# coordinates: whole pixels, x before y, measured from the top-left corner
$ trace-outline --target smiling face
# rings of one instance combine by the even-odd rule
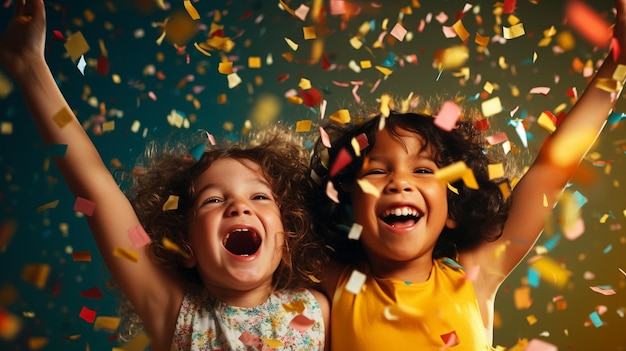
[[[189,239],[194,257],[186,265],[196,267],[206,287],[215,295],[222,295],[218,291],[229,292],[271,287],[273,274],[281,260],[284,241],[284,230],[279,209],[271,187],[260,171],[259,165],[249,160],[223,158],[215,161],[195,181],[196,194],[193,207],[196,213],[189,227]]]
[[[432,251],[441,232],[446,224],[453,225],[448,219],[447,186],[434,177],[434,173],[438,168],[430,148],[422,149],[423,143],[415,134],[399,129],[399,137],[392,135],[386,129],[377,133],[376,140],[358,177],[372,184],[381,195],[377,198],[370,194],[364,193],[358,185],[351,194],[351,199],[355,222],[363,225],[361,240],[372,266],[379,269],[376,273],[381,276],[390,274],[395,278],[393,271],[415,264],[420,264],[432,261]]]

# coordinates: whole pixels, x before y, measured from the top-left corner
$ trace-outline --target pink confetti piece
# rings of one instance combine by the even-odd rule
[[[476,265],[472,267],[465,272],[464,280],[468,281],[472,281],[472,282],[476,281],[476,277],[477,278],[480,271],[480,266],[478,265]]]
[[[404,39],[407,33],[407,31],[400,23],[396,23],[392,30],[390,34],[398,40],[402,42]]]
[[[239,339],[243,344],[247,346],[251,346],[255,347],[260,346],[262,347],[263,343],[260,337],[257,336],[247,331],[245,331],[240,335]]]
[[[128,236],[133,246],[138,248],[144,246],[150,242],[151,240],[150,238],[141,225],[138,225],[128,230]]]
[[[595,292],[596,292],[606,296],[615,295],[616,293],[616,291],[610,287],[592,286],[589,288]]]
[[[445,37],[446,38],[450,39],[451,38],[455,38],[457,35],[457,33],[454,27],[448,26],[442,26],[442,30]]]
[[[154,92],[150,91],[149,93],[148,91],[148,96],[154,101],[158,100],[157,99],[157,98]]]
[[[338,192],[334,187],[333,183],[330,181],[328,182],[327,183],[326,190],[326,194],[329,199],[336,203],[340,203],[339,199],[338,198]]]
[[[540,94],[546,96],[547,96],[550,91],[550,88],[548,87],[535,87],[531,89],[529,93],[532,94]]]
[[[572,224],[563,229],[563,236],[570,240],[574,240],[580,237],[585,231],[585,224],[583,219],[579,218]]]
[[[361,102],[360,96],[358,94],[358,90],[360,86],[361,85],[354,85],[352,90],[352,94],[355,101],[360,104]]]
[[[590,43],[599,47],[607,47],[610,42],[612,32],[608,23],[590,7],[580,0],[570,0],[566,6],[565,13],[565,17],[569,25]]]
[[[554,345],[542,340],[536,339],[532,339],[524,350],[527,351],[558,351],[558,348]]]
[[[436,116],[435,115],[434,124],[440,128],[447,131],[451,131],[455,126],[461,114],[461,107],[452,101],[445,101],[442,105]]]
[[[305,332],[309,329],[314,325],[314,320],[310,319],[305,316],[301,314],[299,314],[296,316],[290,321],[289,326],[292,328],[301,332]]]
[[[73,210],[80,212],[86,215],[86,216],[90,216],[92,215],[94,211],[96,206],[95,202],[79,197],[77,197],[74,204]]]
[[[320,137],[323,145],[328,148],[331,148],[331,142],[329,137],[326,131],[321,127],[319,127],[320,133]]]
[[[446,334],[440,335],[441,338],[445,344],[445,347],[452,347],[458,345],[460,341],[455,331]]]
[[[346,2],[341,0],[331,0],[330,3],[330,14],[334,16],[337,15],[342,15],[346,13]]]
[[[299,4],[301,5],[294,11],[296,18],[297,16],[300,20],[304,21],[309,12],[310,8],[307,6],[303,4]]]
[[[509,140],[505,132],[499,132],[486,138],[487,142],[491,145],[495,145]]]

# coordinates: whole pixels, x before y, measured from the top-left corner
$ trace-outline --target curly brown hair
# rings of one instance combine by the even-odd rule
[[[480,116],[477,111],[468,110],[450,133],[433,124],[434,118],[426,113],[392,111],[387,118],[378,114],[360,118],[353,118],[350,124],[327,123],[324,127],[331,140],[332,148],[326,148],[320,139],[316,142],[314,154],[311,161],[311,167],[319,178],[315,199],[314,221],[320,234],[324,236],[328,245],[334,248],[336,258],[348,263],[356,263],[365,257],[360,242],[348,239],[346,233],[352,223],[352,217],[349,190],[354,183],[366,157],[376,141],[376,134],[382,124],[393,135],[398,136],[398,131],[403,130],[414,133],[423,140],[425,148],[430,148],[435,152],[436,162],[440,168],[458,161],[463,161],[471,168],[478,183],[479,189],[468,188],[461,179],[451,184],[459,192],[448,191],[449,216],[456,221],[457,226],[453,228],[444,227],[433,252],[433,258],[448,257],[455,258],[458,252],[471,248],[484,241],[493,241],[499,237],[510,206],[510,199],[504,195],[501,186],[510,189],[508,181],[520,173],[514,157],[505,157],[504,153],[494,149],[488,149],[485,140],[486,132],[478,129],[475,123]],[[352,161],[331,178],[328,171],[342,149],[350,153]],[[488,164],[504,162],[506,177],[499,179],[489,180]],[[352,146],[353,138],[365,134],[369,145],[357,155]],[[338,192],[339,205],[330,200],[326,194],[326,184],[329,180]],[[431,106],[425,111],[432,111]]]
[[[315,236],[307,200],[311,186],[309,182],[309,155],[296,134],[286,127],[276,126],[249,135],[247,140],[220,146],[205,145],[206,149],[198,160],[193,157],[184,143],[156,152],[157,146],[152,144],[146,151],[142,166],[136,167],[133,172],[133,183],[128,190],[135,212],[152,240],[150,246],[151,258],[166,267],[175,269],[197,283],[202,283],[195,269],[184,268],[183,263],[184,253],[191,254],[188,237],[188,227],[194,215],[193,204],[196,192],[194,180],[212,165],[214,161],[225,158],[246,159],[258,164],[264,177],[268,180],[278,204],[286,233],[281,262],[274,275],[274,286],[276,290],[307,286],[311,284],[311,276],[316,276],[321,271],[323,247]],[[163,211],[163,205],[171,195],[179,196],[178,207],[173,210]],[[165,246],[163,242],[165,238],[177,245],[183,254]]]

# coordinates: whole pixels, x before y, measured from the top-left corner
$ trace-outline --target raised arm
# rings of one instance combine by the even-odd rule
[[[597,83],[603,79],[612,79],[615,71],[619,64],[626,64],[626,35],[625,31],[626,19],[626,0],[616,0],[617,14],[614,35],[620,47],[612,49],[622,53],[615,61],[611,53],[606,57],[602,65],[582,95],[555,131],[544,142],[535,161],[514,189],[512,196],[512,207],[501,238],[495,242],[484,245],[477,251],[482,255],[473,255],[475,260],[479,261],[485,258],[489,261],[493,259],[493,250],[497,250],[506,244],[506,251],[493,263],[477,262],[489,268],[490,273],[489,282],[499,284],[516,266],[530,250],[543,230],[547,216],[552,212],[557,201],[565,186],[576,170],[584,156],[595,141],[621,92],[621,88],[613,92],[606,91],[598,87]]]
[[[134,248],[128,236],[128,230],[140,225],[132,206],[101,159],[92,142],[72,112],[57,85],[44,58],[46,24],[43,0],[16,0],[13,21],[0,38],[0,61],[19,86],[34,121],[47,145],[56,144],[67,144],[66,156],[53,159],[74,195],[95,202],[95,211],[87,219],[98,247],[113,277],[136,309],[153,341],[153,345],[170,345],[176,316],[184,291],[183,284],[151,261],[144,249]],[[113,256],[116,247],[140,251],[139,262]],[[65,126],[56,116],[66,116],[70,119]]]

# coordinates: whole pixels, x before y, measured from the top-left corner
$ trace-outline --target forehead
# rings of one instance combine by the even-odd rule
[[[432,145],[427,145],[426,141],[423,135],[415,132],[400,128],[394,128],[392,131],[386,128],[376,133],[374,143],[370,153],[378,153],[397,152],[399,148],[410,154],[417,154],[426,153],[432,156],[436,152]]]
[[[197,177],[196,183],[201,184],[220,182],[245,182],[254,181],[267,183],[267,181],[261,169],[259,164],[251,160],[245,159],[237,159],[228,157],[230,158],[224,158],[213,161],[208,168]]]

